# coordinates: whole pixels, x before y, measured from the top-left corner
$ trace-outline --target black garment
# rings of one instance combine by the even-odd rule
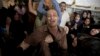
[[[23,28],[25,28],[22,22],[20,20],[18,21],[12,21],[11,23],[10,30],[12,37],[12,38],[15,42],[16,45],[20,44],[23,40],[25,37],[25,32],[24,34],[25,29]]]
[[[26,28],[26,30],[28,34],[31,34],[34,31],[35,19],[36,19],[36,15],[33,15],[34,14],[28,13],[28,15],[26,14],[23,16],[23,21]],[[27,19],[25,20],[25,19]],[[27,17],[26,17],[27,16]],[[27,21],[26,21],[27,20]]]
[[[0,26],[3,27],[4,27],[6,19],[6,18],[8,15],[8,9],[7,9],[3,7],[0,9]]]
[[[89,25],[87,26],[83,24],[82,24],[78,27],[78,31],[77,29],[78,33],[82,33],[89,34],[92,27],[92,25]]]
[[[2,27],[1,31],[2,30],[0,33],[0,37],[1,41],[0,39],[1,45],[1,55],[4,56],[15,56],[15,48],[14,50],[15,46],[14,42],[11,38],[10,32],[8,35],[6,30],[5,27]]]
[[[7,53],[9,54],[6,56],[10,56],[8,55],[12,56],[17,56],[18,52],[17,54],[17,46],[22,42],[25,37],[24,30],[25,30],[24,27],[23,23],[19,20],[20,21],[13,21],[13,19],[10,26],[10,30],[9,30],[11,34],[11,38],[6,45],[7,45],[6,49],[7,47],[8,51]]]
[[[58,43],[59,41],[55,39],[53,34],[51,33],[50,32],[48,28],[48,32],[52,37],[54,41],[51,43],[49,43],[50,53],[51,51],[51,56],[63,56],[64,55],[65,56],[65,52],[67,56],[67,50],[63,50],[59,45]],[[63,53],[63,51],[64,51],[64,52]]]
[[[95,21],[93,17],[90,18],[90,22],[93,26],[95,23]]]

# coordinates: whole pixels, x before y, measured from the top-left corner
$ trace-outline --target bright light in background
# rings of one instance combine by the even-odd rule
[[[63,2],[63,1],[70,5],[73,4],[74,1],[75,1],[75,5],[86,6],[91,6],[100,7],[100,0],[62,0],[57,0],[58,3]]]
[[[76,5],[89,6],[100,7],[100,0],[75,0],[75,5]]]

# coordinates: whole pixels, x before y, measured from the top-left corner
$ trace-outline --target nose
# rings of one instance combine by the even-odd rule
[[[51,19],[51,21],[54,17],[52,13],[50,17]]]
[[[53,16],[51,16],[51,21],[53,18]]]

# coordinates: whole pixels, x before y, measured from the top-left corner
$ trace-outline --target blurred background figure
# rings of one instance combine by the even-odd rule
[[[66,9],[67,9],[67,5],[66,2],[62,2],[61,1],[60,6],[61,9],[62,15],[60,26],[64,27],[66,24],[66,23],[70,21],[69,15]]]
[[[92,38],[88,37],[90,38],[86,38],[80,41],[79,46],[78,52],[77,50],[78,54],[77,52],[78,55],[79,56],[99,56],[100,54],[100,39],[98,38]]]

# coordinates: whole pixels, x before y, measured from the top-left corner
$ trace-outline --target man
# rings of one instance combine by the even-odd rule
[[[62,16],[60,26],[65,28],[67,35],[69,31],[68,32],[69,28],[66,26],[66,22],[67,24],[70,20],[68,12],[66,10],[67,6],[66,2],[61,2],[60,5],[61,10],[62,14]]]
[[[62,16],[60,26],[64,27],[66,24],[67,23],[70,21],[69,15],[67,11],[66,10],[67,6],[66,2],[61,2],[60,5],[61,10],[62,14]]]
[[[36,46],[40,44],[40,50],[38,54],[40,54],[37,56],[66,56],[67,44],[66,33],[64,29],[58,26],[58,17],[57,13],[54,9],[50,9],[49,11],[48,9],[47,16],[47,25],[45,25],[39,28],[35,31],[22,42],[20,46],[23,50],[27,49],[30,45]],[[56,48],[58,48],[59,51],[58,52],[62,53],[60,54],[52,51],[52,49],[53,51],[52,46]]]

